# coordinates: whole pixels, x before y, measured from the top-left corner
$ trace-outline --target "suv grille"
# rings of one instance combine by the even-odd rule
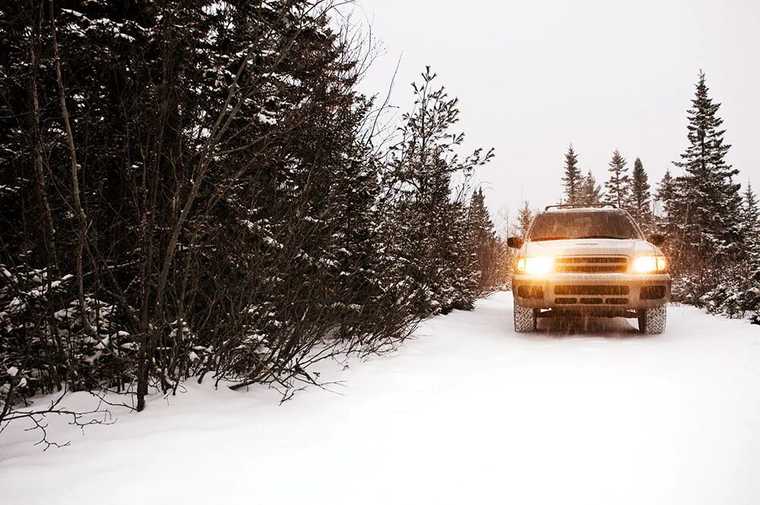
[[[630,291],[628,286],[618,285],[559,285],[554,287],[555,301],[556,305],[574,305],[578,304],[587,305],[627,305],[629,301],[628,296]]]
[[[555,268],[557,272],[564,273],[624,273],[628,271],[628,258],[625,256],[579,256],[575,257],[561,257],[556,259]]]
[[[595,285],[591,286],[577,285],[558,285],[554,287],[554,293],[557,295],[607,295],[620,296],[629,294],[629,286],[618,285]]]

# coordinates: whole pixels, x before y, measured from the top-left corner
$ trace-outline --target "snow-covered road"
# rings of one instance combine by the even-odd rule
[[[714,317],[688,307],[671,307],[669,330],[662,336],[643,337],[625,320],[597,321],[588,330],[550,325],[534,336],[513,334],[510,294],[498,293],[480,302],[474,312],[459,312],[429,320],[419,327],[416,337],[397,352],[324,374],[345,381],[336,393],[311,388],[280,407],[275,392],[259,389],[243,394],[197,386],[174,399],[155,398],[144,415],[122,414],[114,426],[89,428],[84,438],[75,433],[71,447],[41,453],[16,432],[0,435],[0,502],[4,504],[339,504],[637,504],[760,504],[760,327]]]

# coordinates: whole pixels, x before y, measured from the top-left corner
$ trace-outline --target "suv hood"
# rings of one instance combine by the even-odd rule
[[[623,240],[617,239],[573,239],[569,240],[558,240],[531,242],[526,243],[523,249],[524,256],[542,256],[546,255],[557,256],[593,256],[616,255],[633,256],[647,254],[660,254],[659,249],[647,241],[638,239],[627,239]]]

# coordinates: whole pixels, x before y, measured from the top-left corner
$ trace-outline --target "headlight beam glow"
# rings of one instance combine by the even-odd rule
[[[527,257],[519,258],[517,262],[517,273],[524,273],[533,276],[544,276],[550,273],[554,270],[554,258],[549,256],[538,256],[534,257]]]
[[[643,274],[650,273],[656,273],[665,272],[667,269],[667,261],[664,256],[647,255],[643,256],[639,256],[634,259],[630,269],[635,273]]]

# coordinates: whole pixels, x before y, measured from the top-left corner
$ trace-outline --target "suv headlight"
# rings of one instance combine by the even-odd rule
[[[517,259],[516,269],[517,273],[522,273],[534,276],[542,276],[551,273],[554,269],[554,258],[549,256],[538,256],[534,257],[522,257]]]
[[[667,261],[665,257],[661,255],[647,255],[634,258],[631,268],[632,272],[641,274],[652,273],[662,273],[667,271]]]

